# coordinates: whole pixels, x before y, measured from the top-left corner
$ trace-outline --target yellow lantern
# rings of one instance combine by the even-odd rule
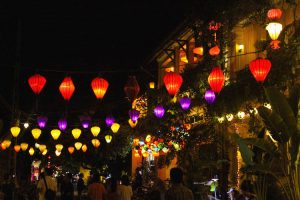
[[[32,156],[35,152],[35,150],[31,147],[29,150],[29,154]]]
[[[151,135],[147,135],[145,139],[146,142],[149,143],[150,143],[152,139]]]
[[[97,139],[92,139],[92,141],[91,141],[94,147],[97,148],[100,146],[100,141]]]
[[[82,146],[82,143],[80,142],[76,142],[74,145],[76,149],[76,150],[80,150]]]
[[[1,148],[2,150],[6,150],[6,147],[4,143],[2,141],[1,146]]]
[[[61,131],[58,129],[55,129],[51,130],[51,135],[54,140],[56,140],[60,137]]]
[[[26,151],[28,147],[28,143],[22,143],[20,144],[22,151]]]
[[[41,133],[41,129],[37,128],[33,129],[32,128],[31,132],[35,140],[36,139],[37,140],[40,136],[42,132]]]
[[[150,90],[151,89],[155,89],[155,82],[150,82],[149,85]]]
[[[129,118],[128,122],[131,128],[135,128],[138,122],[139,121],[134,122],[130,119]]]
[[[83,144],[85,145],[82,145],[82,148],[81,148],[83,152],[86,152],[87,150],[87,145]]]
[[[15,145],[14,148],[15,152],[17,152],[18,153],[21,149],[20,145]]]
[[[147,156],[148,158],[149,153],[146,151],[145,150],[142,154],[142,156],[146,158]]]
[[[61,151],[56,150],[55,152],[56,156],[60,156],[61,155]]]
[[[120,124],[116,123],[113,123],[111,127],[111,129],[113,133],[117,133],[120,127]]]
[[[75,139],[78,139],[79,138],[81,134],[81,130],[77,128],[76,128],[72,130],[72,134]]]
[[[12,126],[10,130],[11,132],[13,137],[18,137],[19,134],[21,129],[19,128],[21,127],[15,126],[13,128]]]
[[[73,154],[75,149],[73,146],[69,146],[71,147],[68,147],[68,152],[71,154]]]
[[[277,22],[272,22],[268,24],[266,28],[267,32],[268,30],[269,35],[272,40],[277,40],[282,30],[282,24],[281,24]]]
[[[106,135],[105,138],[106,142],[109,143],[111,142],[112,138],[112,136],[110,135]]]
[[[63,147],[63,145],[62,144],[58,144],[55,146],[57,151],[62,151]]]
[[[139,143],[139,140],[140,139],[136,138],[134,140],[133,138],[133,143],[136,147]]]
[[[193,49],[193,53],[198,55],[203,56],[203,51],[204,53],[203,47],[197,47]]]
[[[92,128],[91,126],[91,131],[93,136],[96,137],[98,136],[101,130],[101,128],[97,126],[93,126]]]
[[[39,148],[40,152],[42,152],[48,147],[46,145],[40,144],[38,148]]]
[[[152,152],[153,157],[158,157],[159,156],[159,152],[153,151]]]
[[[47,154],[48,150],[46,148],[43,152],[42,150],[42,155],[46,156],[45,155]]]
[[[135,153],[134,156],[134,157],[139,158],[140,156],[140,154],[139,153]]]
[[[4,139],[3,144],[6,148],[9,148],[10,144],[11,146],[11,141],[9,140],[5,140]]]

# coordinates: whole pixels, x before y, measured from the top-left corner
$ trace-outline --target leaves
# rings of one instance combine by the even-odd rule
[[[238,134],[234,134],[233,136],[237,143],[239,147],[241,154],[242,158],[246,165],[251,165],[255,164],[253,163],[252,159],[254,155],[253,151],[247,146],[247,144],[244,139],[239,136]]]

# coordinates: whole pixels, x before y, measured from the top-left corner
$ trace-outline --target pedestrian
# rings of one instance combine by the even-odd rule
[[[65,177],[64,175],[63,181],[61,185],[61,200],[72,200],[74,197],[74,187],[71,181],[72,179],[72,174],[68,173]]]
[[[112,200],[120,200],[120,197],[118,193],[117,192],[117,180],[115,178],[111,178],[110,180],[109,178],[108,185],[107,193],[106,197],[108,197],[105,199]]]
[[[90,200],[101,200],[105,199],[104,195],[105,197],[106,190],[103,184],[101,183],[100,182],[100,175],[98,173],[94,173],[91,182],[92,182],[88,187],[88,196]]]
[[[118,185],[117,188],[117,192],[120,197],[120,200],[131,200],[131,199],[133,195],[132,188],[130,184],[129,177],[127,175],[123,175],[121,178],[121,185]]]
[[[173,168],[170,170],[170,174],[171,186],[167,191],[165,196],[165,200],[194,200],[194,197],[192,191],[187,187],[183,185],[183,173],[181,169],[179,168]]]
[[[85,186],[83,178],[84,177],[82,173],[80,173],[79,176],[79,178],[77,182],[77,189],[78,195],[78,199],[80,199],[82,195],[82,191],[84,190]]]
[[[54,200],[56,196],[57,188],[57,184],[56,180],[52,177],[53,173],[53,170],[50,168],[46,168],[45,170],[45,174],[41,174],[41,177],[37,184],[38,198],[40,200]]]

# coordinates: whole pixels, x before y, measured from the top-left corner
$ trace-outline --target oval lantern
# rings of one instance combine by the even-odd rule
[[[82,146],[82,143],[80,142],[76,142],[74,145],[76,149],[76,150],[80,150]]]
[[[83,144],[85,145],[82,145],[82,148],[81,148],[84,153],[87,151],[87,145]]]
[[[28,79],[28,83],[32,90],[35,94],[39,94],[42,90],[44,87],[46,83],[46,78],[39,74],[36,74],[32,76]]]
[[[15,126],[13,128],[12,126],[10,130],[11,132],[13,137],[18,137],[19,134],[21,129],[19,128],[21,127]]]
[[[1,146],[1,148],[2,150],[6,150],[6,147],[4,143],[2,141]]]
[[[215,56],[219,55],[220,51],[220,49],[218,45],[215,46],[211,48],[210,47],[209,53],[211,56]]]
[[[48,118],[45,116],[38,116],[37,119],[38,126],[41,128],[45,128],[46,124],[47,124]]]
[[[56,150],[55,153],[57,157],[58,155],[58,158],[61,154],[61,151]]]
[[[129,76],[127,82],[124,87],[124,91],[126,95],[130,102],[133,102],[137,97],[139,93],[140,89],[140,87],[137,81],[135,76]]]
[[[206,101],[208,104],[212,104],[215,100],[216,96],[214,92],[211,90],[207,90],[205,93],[204,97]]]
[[[218,67],[214,67],[211,72],[208,78],[208,82],[211,88],[214,92],[219,93],[221,90],[223,86],[225,81],[225,77],[220,67],[216,66]]]
[[[63,145],[62,144],[58,144],[56,145],[55,146],[56,150],[61,152],[63,148]]]
[[[15,152],[17,152],[18,153],[21,149],[20,145],[15,145],[14,148]]]
[[[183,80],[180,74],[174,73],[175,72],[170,72],[166,74],[163,79],[164,81],[165,86],[168,92],[171,96],[175,96],[176,94],[179,90],[182,84]]]
[[[191,104],[191,99],[187,97],[184,97],[179,100],[180,105],[183,110],[188,110]]]
[[[35,137],[33,138],[37,140],[40,136],[42,132],[41,129],[37,128],[35,128],[31,130],[32,136]]]
[[[270,9],[267,13],[267,15],[268,19],[272,20],[276,20],[281,18],[282,14],[282,13],[281,9],[277,8],[272,8],[274,9]]]
[[[259,82],[264,82],[264,81],[268,74],[271,68],[271,63],[268,59],[258,58],[258,59],[251,61],[249,65],[250,70],[252,74],[258,83]]]
[[[77,128],[76,128],[71,131],[74,138],[74,139],[78,139],[79,138],[81,134],[81,130]]]
[[[29,153],[31,157],[35,152],[33,148],[31,147],[28,152],[29,152]]]
[[[91,142],[95,148],[98,148],[100,145],[100,141],[97,139],[92,139]]]
[[[109,143],[111,142],[112,138],[112,136],[110,135],[106,135],[105,138],[106,142]]]
[[[111,129],[113,133],[117,133],[120,127],[120,124],[116,123],[114,123],[113,125],[112,123]]]
[[[104,95],[105,95],[107,90],[109,86],[108,80],[107,82],[105,79],[97,77],[92,80],[91,85],[93,91],[97,99],[103,99]]]
[[[115,121],[114,117],[110,115],[106,117],[105,122],[108,127],[112,126],[112,125]]]
[[[101,130],[101,128],[97,126],[93,126],[92,128],[91,126],[91,132],[94,137],[97,137],[99,134]]]
[[[162,118],[164,116],[165,112],[165,110],[162,105],[160,105],[160,104],[156,106],[154,110],[154,115],[158,118]]]
[[[67,126],[67,120],[65,118],[61,118],[58,122],[58,128],[62,131],[66,130]]]
[[[55,129],[51,130],[51,135],[54,140],[56,140],[60,137],[61,131],[58,129]]]
[[[59,89],[61,94],[65,100],[69,101],[71,98],[75,90],[75,87],[71,78],[72,77],[65,77],[62,83],[60,84]]]
[[[277,22],[273,22],[269,23],[266,27],[266,31],[267,30],[269,35],[272,40],[277,40],[282,30],[282,24],[281,24]]]
[[[5,140],[2,142],[6,148],[9,148],[11,144],[11,141],[6,139],[7,140]]]
[[[68,152],[71,154],[73,154],[75,149],[73,146],[69,146],[71,147],[68,147]]]
[[[43,157],[44,156],[48,153],[48,150],[46,148],[42,153]]]
[[[131,120],[135,123],[138,119],[140,115],[140,111],[139,111],[135,109],[131,109],[130,111],[129,109],[129,115]]]
[[[28,147],[28,143],[21,143],[20,146],[22,150],[22,151],[26,151]]]

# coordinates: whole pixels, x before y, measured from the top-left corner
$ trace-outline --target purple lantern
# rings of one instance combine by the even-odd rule
[[[88,116],[81,116],[80,119],[82,126],[82,127],[86,129],[89,128],[91,122],[91,118]]]
[[[37,119],[38,126],[41,128],[44,128],[46,125],[48,118],[45,116],[39,116]]]
[[[212,104],[215,100],[216,97],[214,92],[212,90],[208,90],[205,92],[205,96],[204,96],[206,101],[208,104]]]
[[[191,104],[191,99],[187,97],[182,97],[184,98],[181,98],[179,102],[181,106],[182,109],[184,110],[188,110]]]
[[[67,120],[65,118],[61,118],[58,122],[58,126],[61,131],[62,131],[66,130],[67,126]]]
[[[106,124],[108,127],[112,126],[112,125],[115,121],[116,120],[112,117],[114,116],[107,116],[105,120]]]
[[[154,113],[157,118],[162,118],[164,116],[165,110],[162,105],[157,105],[154,110]]]
[[[137,121],[139,117],[140,113],[138,110],[134,109],[130,110],[129,109],[129,113],[130,119],[133,120],[131,121],[135,123]]]

